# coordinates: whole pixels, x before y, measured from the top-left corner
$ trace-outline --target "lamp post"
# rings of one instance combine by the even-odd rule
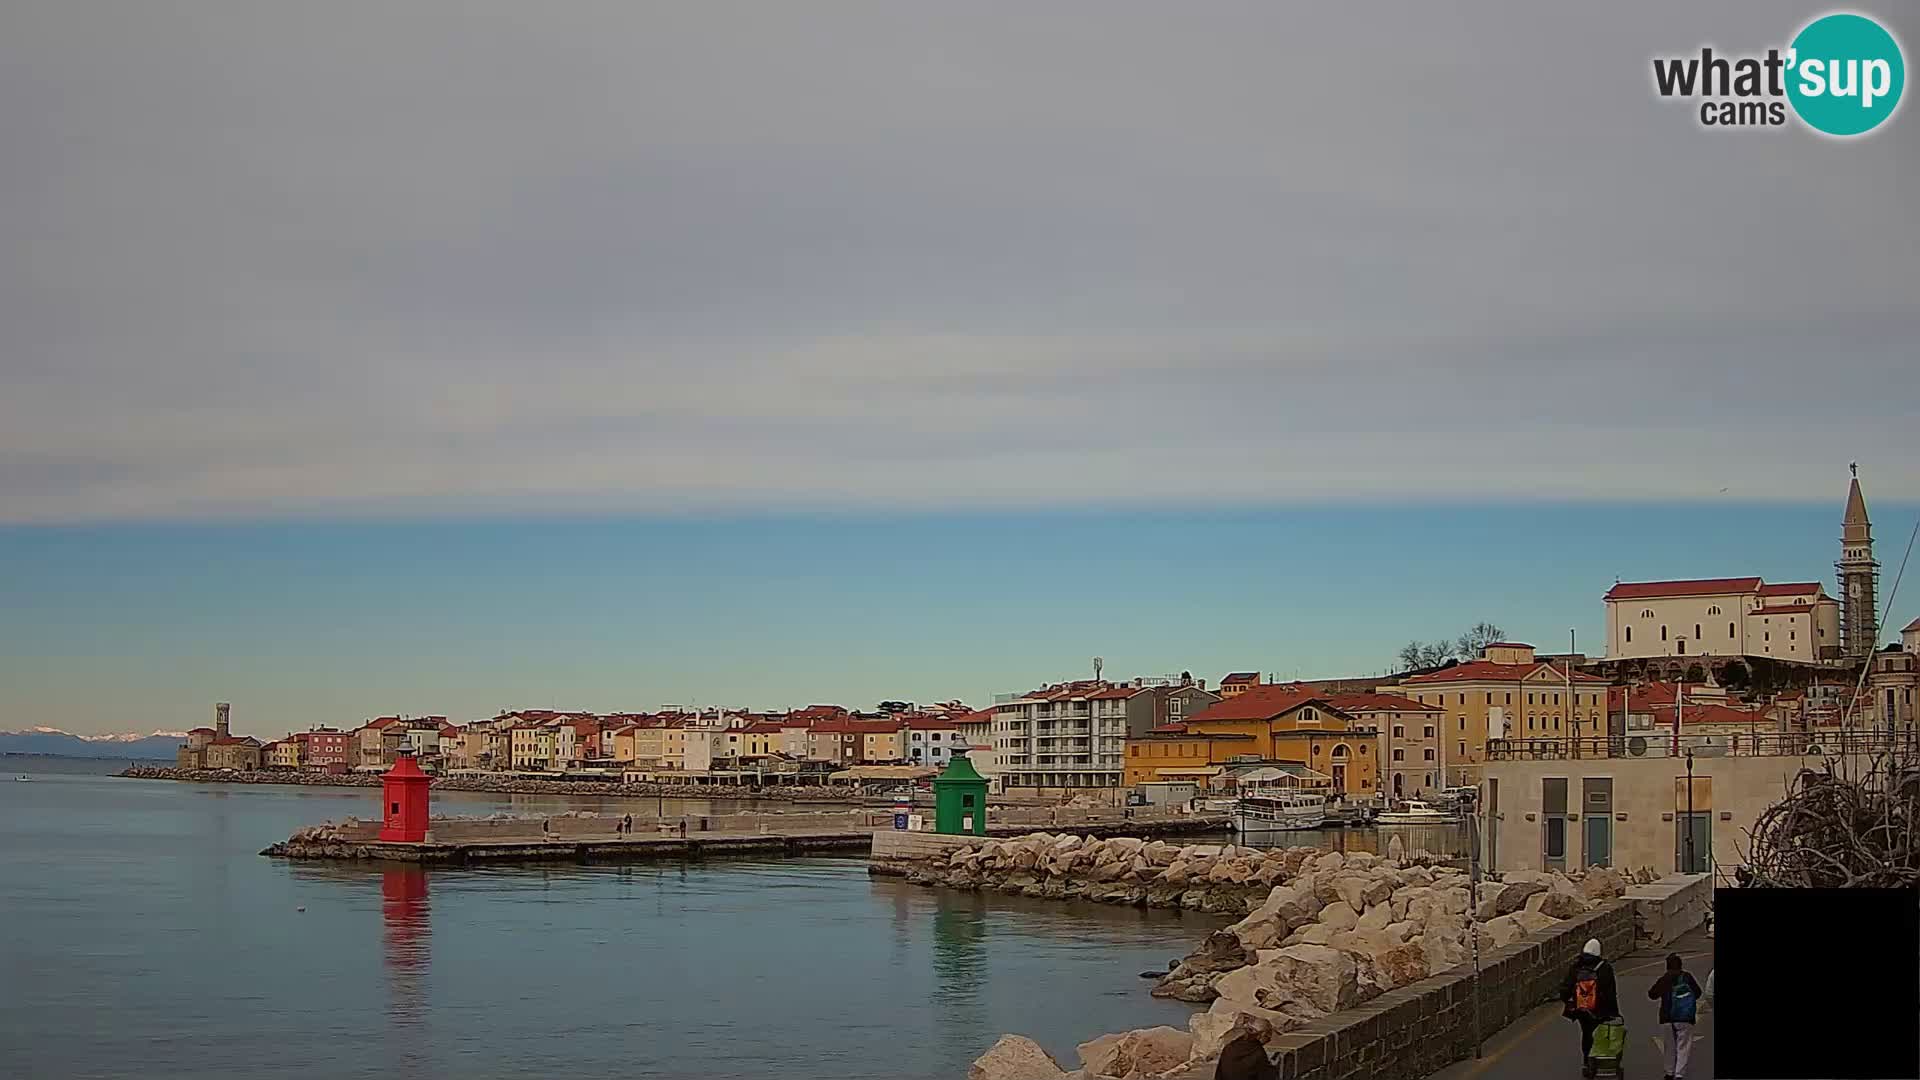
[[[1480,838],[1481,833],[1477,809],[1477,791],[1462,793],[1461,798],[1468,830],[1468,850],[1470,878],[1470,907],[1478,904],[1478,887],[1481,881]],[[1470,929],[1473,971],[1472,1018],[1474,1038],[1474,1059],[1479,1060],[1482,1056],[1482,1029],[1480,1011],[1480,963],[1478,922],[1472,918],[1473,913],[1470,909],[1468,922]]]
[[[1683,834],[1683,849],[1685,853],[1685,873],[1693,873],[1694,861],[1693,838],[1694,813],[1693,752],[1690,747],[1686,750],[1687,804],[1687,819]]]

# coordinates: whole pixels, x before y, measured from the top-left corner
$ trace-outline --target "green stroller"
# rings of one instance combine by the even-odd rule
[[[1594,1030],[1591,1048],[1587,1062],[1587,1076],[1619,1078],[1623,1076],[1622,1061],[1626,1044],[1627,1031],[1624,1019],[1614,1018],[1598,1025]]]

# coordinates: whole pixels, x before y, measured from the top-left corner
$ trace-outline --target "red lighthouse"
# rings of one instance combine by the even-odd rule
[[[419,769],[410,753],[402,752],[383,780],[383,827],[378,835],[380,841],[419,842],[425,840],[429,819],[429,791],[430,777]]]

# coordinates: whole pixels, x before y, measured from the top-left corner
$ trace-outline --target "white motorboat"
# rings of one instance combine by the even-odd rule
[[[1444,810],[1422,801],[1410,800],[1400,808],[1380,811],[1373,821],[1378,825],[1446,825],[1459,823],[1462,819],[1458,813]]]
[[[15,778],[17,782],[31,782],[32,778],[26,774],[20,774]]]
[[[1329,814],[1326,795],[1315,792],[1277,792],[1243,796],[1235,805],[1232,815],[1233,828],[1240,833],[1258,833],[1303,830],[1319,828],[1327,822]]]
[[[1230,813],[1238,807],[1239,799],[1232,797],[1203,797],[1197,800],[1196,811],[1204,813]]]

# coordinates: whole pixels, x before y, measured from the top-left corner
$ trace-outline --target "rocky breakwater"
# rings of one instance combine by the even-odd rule
[[[1072,834],[1038,832],[1016,837],[985,840],[889,868],[917,883],[1025,896],[1242,915],[1259,908],[1277,884],[1298,873],[1306,861],[1320,852],[1304,848],[1270,851],[1216,844],[1182,844],[1131,837],[1096,838]]]
[[[1069,1073],[1026,1040],[1009,1035],[975,1063],[970,1080],[1058,1080],[1063,1077],[1131,1080],[1199,1080],[1274,1076],[1265,1047],[1292,1030],[1469,962],[1475,929],[1483,948],[1499,948],[1528,933],[1548,930],[1624,894],[1628,878],[1614,871],[1595,868],[1583,874],[1509,872],[1474,889],[1466,873],[1423,859],[1384,860],[1368,854],[1294,849],[1261,856],[1262,867],[1277,861],[1282,873],[1243,920],[1210,935],[1155,983],[1153,994],[1210,1005],[1192,1017],[1187,1030],[1156,1028],[1105,1036],[1080,1046],[1081,1068]]]
[[[431,789],[502,794],[653,798],[718,799],[750,799],[798,802],[859,803],[865,799],[860,787],[848,785],[771,785],[763,787],[722,787],[685,784],[641,783],[628,784],[616,781],[539,779],[507,776],[465,775],[434,777]],[[206,782],[354,787],[379,787],[383,779],[378,772],[330,773],[317,769],[215,770],[133,765],[115,775],[127,778]]]

